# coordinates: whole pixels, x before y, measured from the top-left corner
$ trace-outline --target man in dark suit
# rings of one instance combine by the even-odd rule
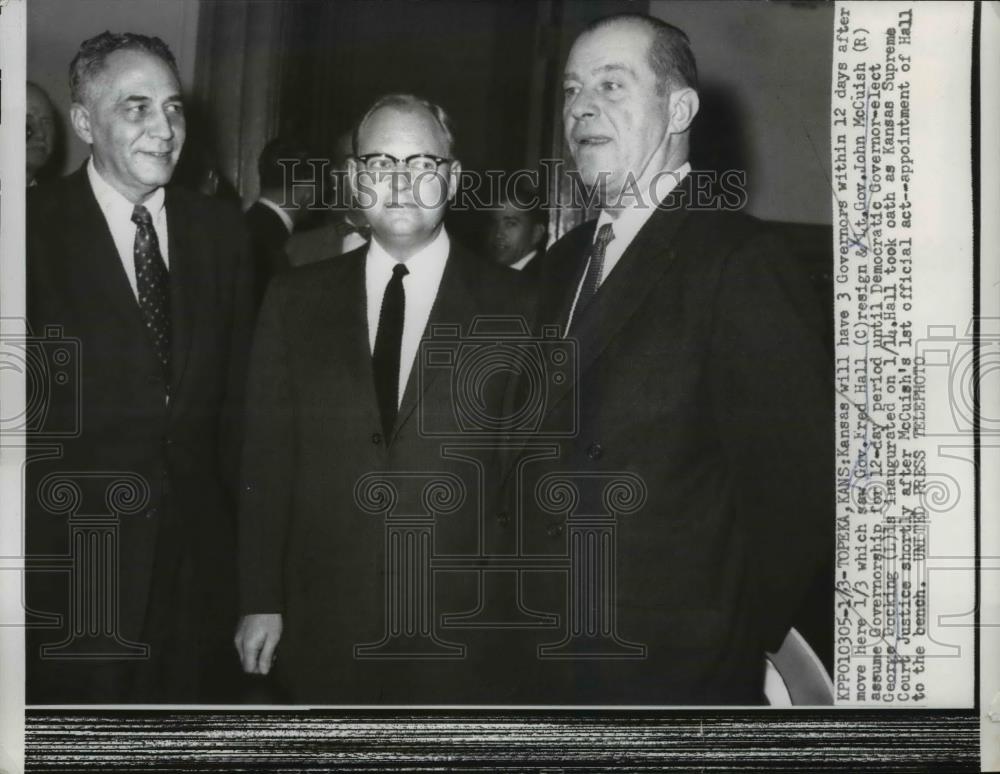
[[[431,568],[431,561],[476,555],[484,503],[496,498],[484,471],[497,469],[493,448],[483,441],[447,451],[434,430],[448,424],[456,411],[455,380],[442,373],[477,315],[505,315],[519,310],[518,275],[472,256],[451,239],[442,224],[448,202],[456,192],[460,171],[444,110],[412,95],[395,95],[379,99],[357,125],[349,171],[372,231],[372,242],[339,258],[301,267],[274,279],[261,309],[251,360],[240,514],[241,622],[234,639],[246,672],[267,674],[277,653],[275,672],[294,701],[332,703],[448,703],[482,695],[485,629],[457,637],[441,631],[442,616],[473,610],[477,603],[475,560],[464,568]],[[479,408],[490,417],[502,413],[503,380],[477,394]],[[428,371],[419,346],[444,341],[435,333],[448,330],[446,352]]]
[[[53,106],[46,92],[35,83],[28,81],[26,85],[26,187],[37,186],[40,174],[44,172],[52,157],[55,145],[57,130]]]
[[[260,196],[245,214],[255,272],[255,300],[259,304],[270,281],[275,274],[290,267],[286,245],[295,228],[304,220],[317,197],[309,185],[293,185],[293,176],[308,174],[300,170],[313,158],[307,149],[289,140],[280,137],[272,140],[263,148],[258,160],[258,168],[260,184]]]
[[[76,368],[75,390],[63,389],[66,380],[52,382],[46,419],[28,439],[37,458],[28,468],[27,541],[30,559],[49,571],[29,573],[29,604],[34,612],[62,615],[62,629],[29,631],[27,695],[29,703],[227,701],[241,674],[228,648],[235,612],[235,540],[233,504],[243,389],[252,315],[250,270],[239,209],[168,185],[185,140],[185,121],[176,64],[167,46],[158,38],[106,32],[84,42],[71,65],[72,126],[92,154],[79,171],[33,193],[29,199],[27,224],[28,316],[34,333],[78,345]]]
[[[543,262],[542,258],[547,232],[546,212],[541,206],[536,192],[525,186],[517,186],[515,191],[501,201],[501,207],[491,213],[491,226],[488,236],[487,245],[490,256],[496,262],[521,272],[526,276],[536,280],[540,275]]]
[[[521,607],[560,615],[560,626],[509,648],[513,676],[506,700],[549,703],[760,704],[766,651],[780,646],[806,589],[832,553],[833,503],[832,379],[819,335],[822,312],[800,268],[765,225],[734,210],[724,198],[706,199],[687,162],[690,126],[699,108],[695,64],[684,32],[649,16],[625,15],[597,21],[577,38],[565,66],[563,113],[566,139],[584,183],[597,193],[601,216],[564,236],[549,252],[540,290],[539,317],[578,342],[577,376],[549,391],[539,437],[572,428],[558,443],[557,459],[531,460],[529,450],[511,470],[507,485],[528,558],[570,557],[563,573],[524,572]]]

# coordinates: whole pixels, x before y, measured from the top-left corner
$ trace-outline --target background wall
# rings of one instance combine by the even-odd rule
[[[38,0],[27,2],[27,78],[36,82],[50,95],[66,134],[63,174],[74,170],[88,157],[87,147],[73,135],[69,125],[69,105],[68,66],[83,40],[107,30],[114,32],[128,31],[159,36],[170,46],[178,62],[184,91],[190,92],[194,79],[200,0]]]
[[[645,2],[615,3],[609,0],[527,3],[404,2],[350,2],[239,3],[191,0],[29,0],[27,75],[47,90],[66,129],[63,173],[74,170],[86,156],[86,147],[68,131],[68,64],[82,40],[106,29],[159,35],[178,57],[184,91],[213,108],[209,117],[222,170],[248,200],[257,192],[253,168],[259,148],[272,132],[287,124],[304,131],[323,150],[374,95],[390,88],[423,92],[453,108],[466,163],[471,167],[515,168],[559,146],[559,91],[549,83],[544,98],[537,81],[557,81],[571,37],[580,23],[616,10],[643,10]],[[694,139],[695,162],[702,166],[747,169],[750,213],[766,218],[800,223],[831,224],[828,115],[833,4],[812,2],[737,3],[712,0],[650,0],[650,13],[684,28],[692,40],[701,73],[703,105]],[[372,44],[379,29],[392,46]],[[543,57],[550,61],[551,74],[544,75]]]
[[[703,103],[700,125],[693,134],[694,154],[708,160],[709,166],[734,165],[747,170],[749,193],[748,211],[762,218],[803,223],[831,224],[829,117],[832,56],[833,3],[804,2],[737,3],[714,0],[650,0],[650,13],[683,29],[689,36],[698,63]]]

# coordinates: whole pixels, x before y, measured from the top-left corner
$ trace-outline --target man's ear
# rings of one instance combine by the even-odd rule
[[[451,162],[448,182],[448,200],[453,201],[457,194],[459,184],[461,177],[461,161],[455,160]]]
[[[697,92],[691,88],[682,88],[672,91],[669,97],[670,127],[670,133],[679,134],[687,131],[698,112],[700,103]]]
[[[93,139],[90,122],[89,111],[86,107],[78,103],[73,103],[70,108],[70,118],[71,124],[75,133],[86,145],[93,145]]]

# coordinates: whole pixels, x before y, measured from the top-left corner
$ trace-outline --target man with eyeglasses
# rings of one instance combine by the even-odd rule
[[[479,698],[483,665],[475,637],[486,638],[488,630],[462,634],[466,649],[448,644],[438,630],[439,615],[474,610],[478,600],[477,573],[458,571],[402,577],[386,556],[400,546],[389,546],[390,521],[419,519],[435,507],[425,485],[435,477],[455,484],[462,505],[437,519],[419,551],[439,557],[475,554],[478,544],[482,501],[490,497],[484,472],[496,466],[490,449],[448,453],[438,439],[422,432],[425,425],[455,414],[454,380],[420,369],[419,344],[445,325],[466,333],[476,316],[518,313],[522,298],[518,274],[470,255],[451,239],[442,222],[461,174],[447,115],[441,108],[413,95],[391,95],[377,99],[356,127],[348,173],[373,234],[370,243],[341,257],[298,268],[273,280],[262,305],[252,358],[240,506],[241,620],[234,640],[246,673],[268,674],[275,661],[275,675],[293,702],[335,703],[453,703]],[[387,518],[362,510],[361,480],[374,472],[395,491],[395,504],[386,506]],[[484,414],[501,415],[504,384],[498,380],[479,395]],[[415,611],[416,618],[392,617],[401,605]]]

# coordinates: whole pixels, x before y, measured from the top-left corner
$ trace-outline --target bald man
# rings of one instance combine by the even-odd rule
[[[56,129],[53,106],[46,92],[35,83],[28,81],[26,85],[26,184],[29,188],[37,184],[39,174],[50,161],[54,149]]]

